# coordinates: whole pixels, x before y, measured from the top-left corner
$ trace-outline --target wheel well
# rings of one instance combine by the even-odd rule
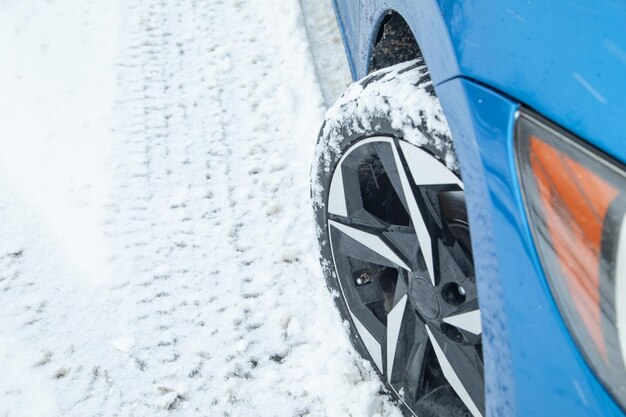
[[[369,68],[369,72],[371,72],[403,62],[420,58],[422,55],[416,40],[410,28],[404,18],[398,13],[394,11],[389,11],[381,22],[374,46],[370,57]]]

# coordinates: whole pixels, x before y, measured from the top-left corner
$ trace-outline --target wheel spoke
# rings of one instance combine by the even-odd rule
[[[388,314],[387,319],[386,346],[386,377],[389,383],[398,394],[403,393],[403,400],[409,407],[413,407],[415,399],[420,388],[423,371],[423,365],[428,343],[428,336],[422,323],[418,321],[413,307],[409,301],[409,296],[404,279],[398,279],[394,299],[395,305]]]
[[[342,166],[338,164],[335,174],[332,179],[329,192],[328,209],[328,213],[346,217],[348,216],[344,183],[344,176],[342,170]]]
[[[428,349],[428,337],[422,324],[413,320],[414,333],[413,344],[407,343],[400,345],[396,356],[398,358],[403,357],[404,363],[396,359],[395,368],[396,374],[390,383],[399,394],[402,393],[403,400],[411,409],[415,409],[415,404],[420,393],[421,393]]]
[[[401,329],[406,307],[408,295],[404,294],[389,313],[387,317],[387,332],[386,336],[387,358],[387,378],[391,383],[393,372],[393,366],[396,353],[397,344]]]
[[[405,311],[405,316],[401,323],[397,336],[395,346],[387,339],[387,379],[390,384],[398,394],[403,394],[403,399],[409,407],[413,407],[414,404],[421,387],[424,369],[424,365],[428,344],[428,336],[423,325],[416,320],[416,316],[409,311]],[[393,337],[389,333],[389,328],[387,337]],[[394,347],[393,353],[389,350]]]
[[[412,271],[416,271],[420,269],[420,264],[418,255],[419,251],[419,244],[416,238],[413,228],[405,226],[390,226],[383,231],[382,234],[386,240],[395,250],[401,254],[403,259],[406,260]]]
[[[452,325],[456,327],[477,335],[482,334],[482,329],[480,315],[480,309],[470,311],[454,315],[449,316],[443,319],[444,322]]]
[[[382,238],[387,246],[394,250],[411,270],[419,269],[418,251],[419,247],[413,228],[409,226],[390,225],[383,222],[362,209],[352,212],[349,218],[337,215],[331,214],[330,220],[367,233],[376,235]]]
[[[358,228],[346,225],[329,219],[329,226],[333,229],[338,231],[343,235],[348,237],[353,241],[341,246],[342,253],[366,261],[392,267],[397,266],[408,270],[412,270],[407,264],[381,237],[374,233],[367,232]],[[351,242],[356,242],[356,245]]]
[[[428,185],[437,185],[454,184],[463,189],[463,185],[461,181],[453,172],[448,169],[440,162],[437,159],[407,142],[400,142],[400,146],[403,154],[407,161],[414,182],[417,186]]]
[[[430,325],[426,325],[426,329],[440,366],[447,381],[463,402],[474,417],[482,417],[484,408],[484,380],[482,363],[476,350],[473,345],[464,345],[452,342],[444,335]]]
[[[331,214],[329,219],[349,226],[369,232],[380,233],[386,229],[388,225],[369,213],[363,209],[356,210],[352,210],[349,217]]]
[[[383,372],[382,356],[382,352],[381,345],[374,334],[367,328],[355,314],[351,313],[352,320],[355,325],[360,337],[369,353],[375,364],[378,368],[380,372]]]
[[[379,156],[395,190],[401,198],[410,216],[415,232],[431,281],[435,286],[435,280],[433,254],[431,237],[419,208],[407,174],[405,170],[399,153],[396,145],[392,143],[388,146],[378,146],[378,152]]]

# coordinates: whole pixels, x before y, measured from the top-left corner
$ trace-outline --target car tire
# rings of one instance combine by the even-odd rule
[[[351,86],[329,111],[319,135],[311,176],[311,189],[322,267],[327,284],[342,318],[348,323],[350,338],[357,351],[367,359],[407,415],[442,417],[484,415],[484,378],[480,318],[463,187],[452,141],[424,61],[420,58],[375,72]]]

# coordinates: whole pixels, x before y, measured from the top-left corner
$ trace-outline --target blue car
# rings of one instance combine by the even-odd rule
[[[327,114],[319,135],[311,181],[322,266],[328,286],[346,323],[355,348],[368,360],[407,414],[423,417],[478,416],[623,416],[626,408],[626,116],[626,3],[620,0],[570,1],[504,0],[336,0],[334,4],[354,82]]]

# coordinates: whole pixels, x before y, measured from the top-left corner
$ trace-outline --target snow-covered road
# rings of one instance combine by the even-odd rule
[[[309,167],[326,100],[341,90],[347,76],[328,69],[342,66],[318,48],[338,48],[338,33],[323,22],[332,22],[330,7],[310,0],[54,0],[1,0],[0,5],[0,221],[0,416],[20,417],[91,416],[400,416],[399,411],[388,402],[374,373],[352,350],[319,270],[309,198]],[[320,36],[309,42],[304,24]]]

